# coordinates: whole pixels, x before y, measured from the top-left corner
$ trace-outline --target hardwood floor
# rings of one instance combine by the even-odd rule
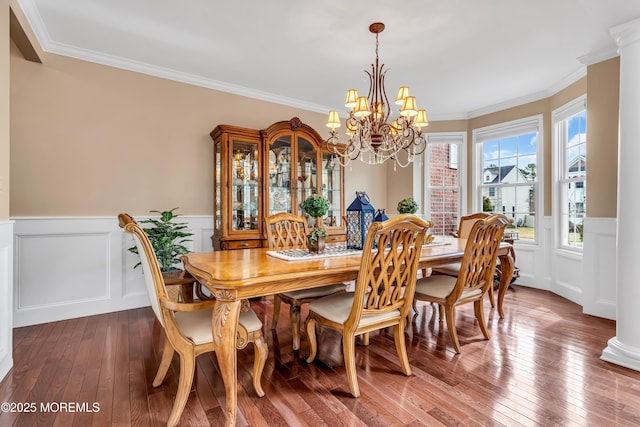
[[[501,321],[486,303],[491,341],[484,341],[470,306],[458,310],[457,321],[462,353],[454,355],[444,324],[439,324],[436,307],[421,302],[408,337],[408,351],[413,373],[409,378],[401,374],[390,330],[372,334],[370,347],[356,347],[358,378],[362,395],[357,399],[351,398],[342,361],[340,336],[326,329],[320,330],[318,359],[308,366],[302,358],[309,350],[304,336],[300,352],[292,352],[287,309],[283,308],[277,332],[266,331],[270,352],[262,380],[266,396],[258,399],[253,390],[250,376],[254,350],[248,348],[239,352],[238,426],[340,426],[503,425],[507,426],[562,425],[640,425],[640,373],[599,360],[608,339],[615,335],[615,322],[581,314],[581,307],[548,292],[519,287],[508,293],[505,302],[506,318]],[[177,386],[177,355],[163,385],[154,389],[151,384],[160,359],[161,335],[150,308],[145,308],[14,329],[14,368],[0,385],[0,402],[10,402],[16,410],[20,404],[34,404],[36,412],[0,412],[0,426],[158,426],[166,424]],[[198,358],[196,377],[180,426],[223,426],[224,392],[213,353]],[[265,325],[270,325],[272,298],[251,303]],[[75,412],[59,410],[64,402],[79,402]]]

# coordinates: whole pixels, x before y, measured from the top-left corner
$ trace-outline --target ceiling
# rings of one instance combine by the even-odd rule
[[[409,85],[421,108],[426,108],[431,120],[466,118],[548,96],[585,75],[585,64],[616,56],[616,45],[609,32],[610,28],[640,17],[640,0],[407,0],[401,3],[382,0],[256,0],[234,1],[193,0],[17,0],[44,50],[55,53],[320,112],[336,109],[342,110],[346,90],[353,87],[364,95],[368,89],[368,78],[364,72],[375,59],[375,36],[367,30],[370,23],[380,21],[387,27],[380,35],[380,60],[389,70],[385,81],[389,97],[394,97],[399,85]]]

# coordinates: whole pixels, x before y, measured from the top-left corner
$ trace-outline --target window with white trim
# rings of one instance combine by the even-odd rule
[[[555,155],[554,180],[554,217],[557,218],[558,242],[559,247],[576,250],[581,250],[583,246],[583,224],[586,213],[587,144],[586,133],[587,120],[586,111],[586,96],[583,95],[552,112],[553,130],[553,142]]]
[[[475,181],[476,185],[476,196],[474,201],[477,211],[505,214],[512,222],[507,228],[517,231],[520,240],[537,241],[540,213],[537,209],[540,205],[541,171],[541,141],[542,115],[473,130],[476,161]]]
[[[433,223],[431,233],[436,236],[446,236],[457,230],[459,219],[461,215],[463,172],[461,167],[464,163],[463,155],[466,142],[466,132],[453,132],[451,133],[435,133],[427,134],[427,142],[425,175],[424,179],[425,185],[425,207],[424,211]]]

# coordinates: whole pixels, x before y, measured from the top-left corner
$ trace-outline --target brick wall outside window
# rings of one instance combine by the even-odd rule
[[[430,144],[429,178],[430,206],[430,219],[434,224],[432,229],[432,233],[437,236],[448,235],[452,232],[456,231],[458,226],[459,196],[458,169],[450,167],[458,164],[455,158],[453,163],[450,158],[451,150],[451,144]],[[454,188],[444,188],[446,187],[456,187]]]

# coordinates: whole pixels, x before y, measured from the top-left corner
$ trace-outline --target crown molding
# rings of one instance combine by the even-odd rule
[[[629,45],[640,41],[640,17],[631,21],[615,26],[610,29],[610,34],[614,39],[617,45],[621,48],[623,48]]]
[[[469,119],[469,113],[450,113],[448,114],[429,114],[428,117],[429,121],[435,122],[436,121],[446,121],[465,120]]]
[[[573,72],[563,78],[551,86],[546,90],[546,97],[552,96],[576,82],[582,78],[587,76],[587,70],[586,65],[582,64]]]
[[[33,0],[17,0],[34,32],[43,50],[51,53],[162,78],[229,93],[250,98],[324,114],[335,108],[308,102],[217,80],[203,77],[167,68],[76,47],[52,41]],[[430,115],[430,121],[465,120],[515,107],[549,97],[563,89],[586,75],[586,65],[608,59],[617,54],[609,50],[603,50],[577,58],[581,63],[580,68],[545,90],[464,113],[434,114]],[[635,21],[612,28],[612,37],[615,31],[622,32],[629,29]]]
[[[167,68],[116,56],[110,55],[55,42],[48,42],[45,48],[48,52],[117,68],[149,75],[180,82],[225,92],[260,100],[321,113],[328,113],[332,108],[325,106],[254,89],[203,77]]]
[[[469,118],[474,118],[512,108],[543,99],[548,98],[582,78],[586,76],[586,66],[581,65],[580,68],[560,80],[550,87],[542,91],[506,101],[469,112]]]
[[[619,56],[618,48],[614,47],[611,47],[603,49],[581,56],[576,59],[586,66],[589,66],[601,62],[605,61],[614,57]]]

